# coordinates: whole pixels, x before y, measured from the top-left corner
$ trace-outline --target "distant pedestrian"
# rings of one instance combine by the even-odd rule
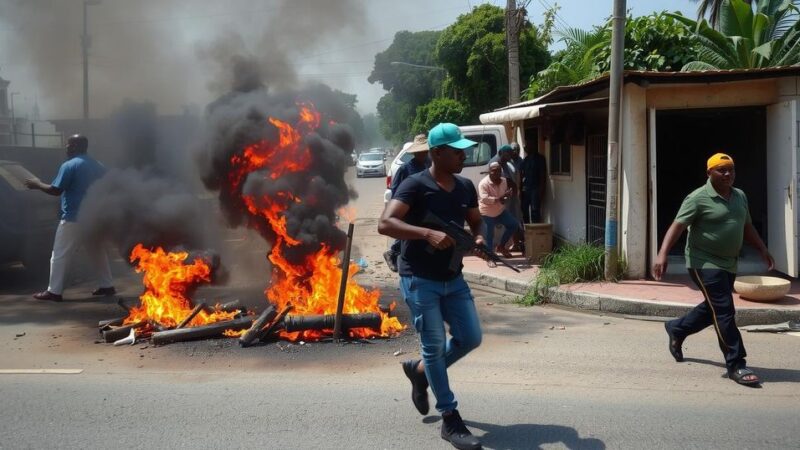
[[[720,348],[724,354],[728,377],[740,384],[754,386],[760,383],[759,377],[746,366],[746,354],[741,335],[736,325],[732,292],[737,269],[738,256],[744,239],[756,248],[771,271],[775,262],[752,224],[746,195],[742,190],[733,187],[735,176],[734,160],[728,155],[718,152],[707,160],[707,183],[685,197],[674,221],[667,231],[652,270],[655,279],[660,280],[667,268],[669,251],[684,231],[689,230],[685,252],[686,266],[693,281],[699,288],[705,300],[682,317],[664,323],[669,339],[669,351],[677,362],[683,361],[682,344],[685,339],[711,325],[715,328]]]
[[[522,218],[524,223],[539,223],[542,221],[541,214],[541,210],[546,190],[546,184],[547,171],[545,158],[534,148],[526,152],[525,158],[523,158],[520,169],[521,177],[521,200]]]
[[[522,228],[522,219],[519,194],[520,178],[519,166],[514,163],[515,155],[515,147],[518,157],[519,147],[517,143],[502,145],[498,150],[496,155],[490,160],[490,164],[497,161],[500,165],[502,170],[502,176],[505,177],[509,187],[513,191],[506,203],[506,208],[509,212],[520,224],[517,228],[519,232]],[[517,233],[515,241],[518,247],[514,250],[522,250],[522,233]]]
[[[495,225],[499,224],[503,226],[504,230],[496,251],[509,259],[511,255],[505,245],[519,228],[518,220],[513,216],[507,207],[509,200],[513,194],[513,189],[509,187],[507,180],[501,174],[501,166],[497,161],[489,164],[489,174],[480,181],[478,190],[479,208],[485,227],[484,235],[486,244],[489,249],[493,249]],[[489,261],[490,266],[494,263]]]
[[[414,137],[413,144],[406,149],[406,153],[412,154],[414,157],[402,165],[393,176],[390,189],[393,198],[402,181],[414,174],[423,171],[431,166],[431,161],[428,154],[429,149],[426,134],[420,134]],[[401,248],[400,240],[394,240],[389,250],[383,253],[385,262],[392,272],[397,272],[397,260],[400,254]]]
[[[81,135],[74,135],[68,139],[66,147],[67,161],[62,164],[54,181],[48,185],[35,178],[26,180],[25,184],[30,189],[37,189],[54,196],[61,196],[61,218],[55,236],[51,260],[49,284],[47,290],[34,294],[33,297],[40,300],[61,301],[68,265],[73,254],[81,244],[78,221],[79,209],[89,187],[104,175],[106,170],[103,165],[88,155],[88,139]],[[85,246],[98,278],[98,287],[91,295],[113,295],[116,291],[112,284],[112,278],[108,258],[104,247],[100,245]]]
[[[441,437],[460,449],[481,449],[481,443],[466,427],[457,409],[458,403],[451,389],[447,368],[481,344],[482,334],[474,299],[462,273],[462,255],[456,251],[454,239],[442,231],[426,226],[425,216],[431,213],[446,223],[452,221],[462,227],[466,220],[477,244],[484,243],[481,233],[481,221],[475,187],[469,179],[457,175],[463,169],[466,158],[465,151],[478,143],[465,138],[456,124],[442,123],[432,128],[427,136],[432,164],[430,168],[409,177],[403,181],[381,216],[378,228],[379,233],[402,240],[399,268],[401,292],[411,312],[415,329],[419,335],[422,360],[410,360],[402,363],[403,371],[412,384],[412,403],[422,415],[428,414],[429,406],[427,389],[430,385],[436,399],[436,408],[442,415]]]

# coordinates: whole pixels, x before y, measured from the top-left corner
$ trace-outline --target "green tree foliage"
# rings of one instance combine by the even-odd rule
[[[476,121],[479,114],[507,104],[508,90],[508,73],[504,23],[504,9],[489,4],[484,4],[474,8],[470,13],[459,16],[456,22],[443,31],[436,46],[436,54],[441,66],[446,68],[457,96],[468,108],[469,122]],[[539,35],[540,31],[529,22],[525,22],[520,37],[520,75],[523,80],[546,67],[551,58]]]
[[[625,35],[624,66],[626,70],[676,71],[695,58],[700,44],[696,36],[670,14],[661,12],[639,17],[630,17],[626,20]],[[531,77],[528,88],[524,93],[525,98],[530,99],[543,94],[559,86],[575,84],[597,77],[610,70],[611,42],[611,23],[607,23],[590,31],[575,29],[569,29],[555,33],[566,46],[564,50],[554,55],[552,63],[544,70]]]
[[[397,97],[391,92],[382,97],[378,102],[377,107],[378,114],[380,118],[380,130],[384,137],[390,141],[395,143],[407,140],[413,119],[413,115],[417,105],[397,99]]]
[[[697,21],[702,20],[708,12],[708,18],[709,22],[713,28],[717,28],[718,23],[723,0],[691,0],[698,4]],[[743,0],[748,4],[752,4],[752,0]]]
[[[438,66],[435,56],[435,47],[441,31],[425,31],[417,32],[401,31],[396,34],[392,43],[386,50],[376,55],[373,69],[368,78],[369,83],[379,83],[388,93],[378,102],[378,111],[381,121],[381,131],[387,139],[397,142],[407,139],[414,112],[417,106],[427,103],[431,98],[435,97],[440,88],[443,78],[443,71],[421,69],[402,64],[391,64],[397,62],[422,66]]]
[[[424,105],[417,107],[416,112],[412,126],[412,134],[426,133],[435,125],[441,122],[449,122],[459,124],[469,123],[468,108],[463,104],[455,100],[447,98],[436,98]]]
[[[714,29],[705,19],[697,21],[675,14],[670,15],[696,34],[701,45],[696,58],[683,67],[683,71],[753,68],[797,65],[800,61],[800,18],[797,1],[783,0],[757,0],[753,6],[744,0],[723,0],[719,10],[719,18],[718,29]]]

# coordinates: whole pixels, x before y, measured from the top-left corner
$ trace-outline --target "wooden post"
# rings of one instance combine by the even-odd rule
[[[201,303],[197,304],[187,317],[182,320],[176,327],[176,329],[180,329],[187,325],[197,314],[206,307],[205,303]]]
[[[277,314],[276,308],[271,303],[267,307],[253,323],[251,327],[239,338],[239,344],[243,347],[247,347],[253,343],[260,335],[263,328],[275,318]]]
[[[354,229],[354,225],[351,221],[348,226],[346,245],[342,261],[341,272],[341,279],[338,297],[337,306],[333,331],[333,339],[336,341],[340,340],[342,331],[342,318],[343,308],[349,271],[350,258],[352,243]]]
[[[220,336],[224,331],[229,330],[239,331],[251,327],[253,320],[251,317],[243,317],[235,320],[218,322],[202,326],[180,329],[176,329],[153,333],[151,338],[154,345],[160,345],[169,343],[196,339],[216,337]]]

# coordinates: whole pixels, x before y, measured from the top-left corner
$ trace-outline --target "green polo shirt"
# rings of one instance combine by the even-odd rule
[[[697,189],[688,195],[683,202],[677,215],[675,221],[688,226],[688,235],[685,253],[687,269],[720,269],[736,273],[738,257],[743,241],[744,225],[751,222],[747,198],[742,190],[733,187],[730,198],[726,199],[719,195],[708,180],[704,186]]]

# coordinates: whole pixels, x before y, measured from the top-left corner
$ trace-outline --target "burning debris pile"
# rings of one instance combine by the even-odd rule
[[[191,303],[190,296],[196,285],[213,282],[213,272],[219,261],[207,255],[187,263],[188,252],[166,252],[160,248],[149,250],[138,244],[130,255],[131,262],[137,262],[136,271],[144,274],[145,292],[140,296],[141,303],[119,322],[101,324],[107,343],[127,336],[126,342],[139,337],[150,337],[155,344],[223,335],[230,337],[240,336],[240,343],[245,347],[259,340],[278,338],[294,341],[316,341],[333,335],[354,338],[390,337],[406,328],[391,313],[394,303],[386,310],[379,305],[380,291],[365,289],[352,278],[360,268],[349,260],[352,223],[347,234],[339,228],[338,218],[348,201],[355,196],[343,181],[350,150],[352,138],[346,128],[329,119],[323,126],[320,113],[309,103],[299,103],[289,106],[284,102],[280,114],[265,115],[252,107],[244,118],[219,105],[211,110],[211,122],[219,126],[199,157],[206,187],[219,192],[220,205],[231,226],[245,225],[258,231],[269,246],[267,257],[273,269],[265,293],[268,304],[257,318],[240,309]]]

